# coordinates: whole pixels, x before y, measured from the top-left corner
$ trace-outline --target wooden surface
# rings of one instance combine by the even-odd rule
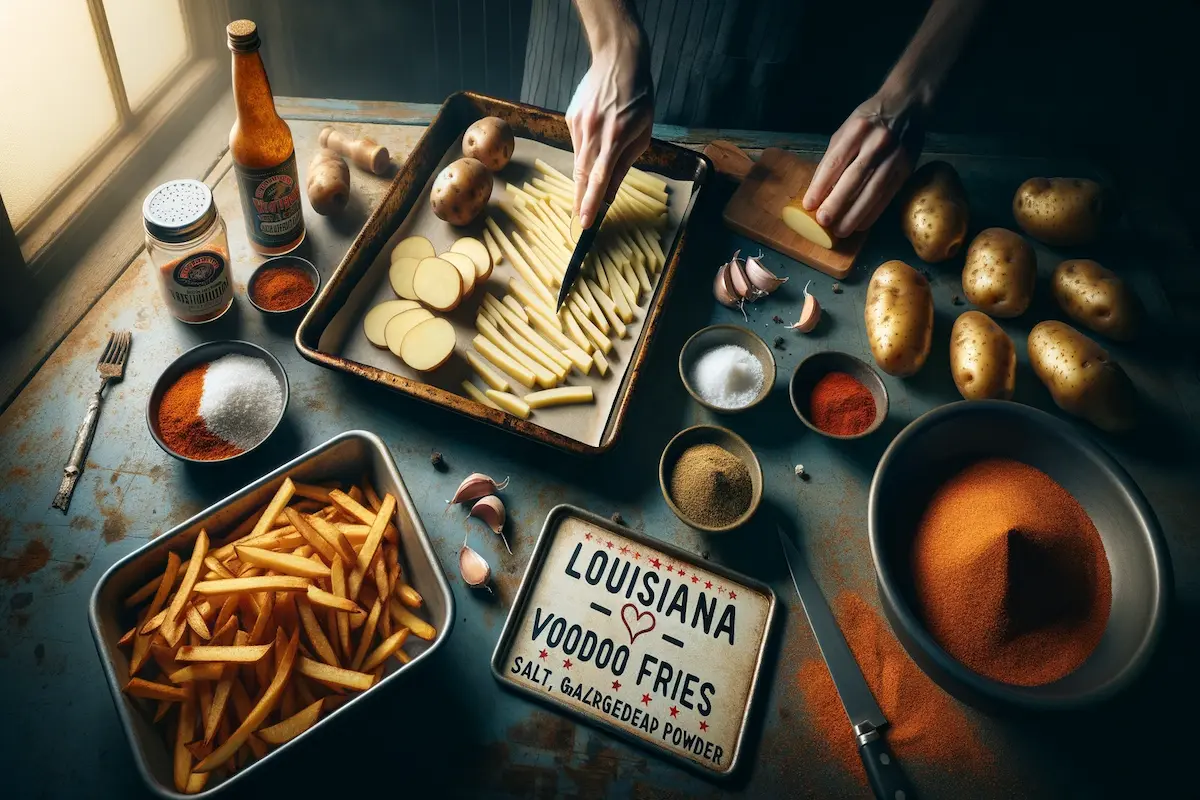
[[[733,230],[835,278],[842,279],[849,274],[866,237],[865,232],[857,233],[846,239],[836,242],[833,250],[821,247],[796,233],[783,222],[780,213],[792,198],[802,193],[809,185],[818,161],[800,157],[772,146],[764,150],[755,164],[746,172],[740,185],[724,208],[723,217],[726,225]],[[739,163],[726,146],[720,154],[724,157],[722,163],[740,175],[745,163]]]

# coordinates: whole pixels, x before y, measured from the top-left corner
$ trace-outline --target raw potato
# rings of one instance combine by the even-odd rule
[[[923,275],[902,261],[891,260],[877,268],[868,285],[865,307],[865,326],[873,357],[881,369],[894,376],[905,377],[915,374],[924,364],[930,351],[933,322],[933,302],[929,283]]]
[[[794,198],[781,210],[781,217],[784,223],[793,231],[807,240],[827,249],[832,249],[837,241],[827,229],[818,223],[813,213],[802,207],[803,192]]]
[[[327,216],[341,212],[348,204],[350,189],[350,176],[347,164],[336,152],[327,148],[321,148],[316,153],[310,163],[306,185],[308,198],[313,208],[317,213]]]
[[[1117,341],[1130,341],[1136,337],[1141,309],[1134,295],[1116,274],[1092,260],[1080,259],[1062,261],[1053,274],[1051,282],[1052,293],[1057,303],[1072,319],[1097,332]]]
[[[515,395],[491,389],[485,391],[486,398],[487,397],[504,410],[522,419],[526,419],[531,415],[530,407],[520,398]]]
[[[390,259],[393,263],[399,259],[405,257],[419,259],[436,256],[436,251],[432,243],[423,236],[410,236],[398,243],[391,253]]]
[[[593,389],[589,386],[565,386],[530,393],[525,396],[524,401],[532,409],[565,404],[589,403],[594,401]]]
[[[461,253],[469,257],[476,267],[476,281],[486,281],[491,274],[493,267],[493,262],[491,254],[485,244],[477,239],[470,237],[461,237],[450,248],[450,252]]]
[[[381,348],[387,348],[385,330],[388,322],[394,317],[405,311],[420,308],[420,304],[413,300],[402,300],[383,301],[371,309],[364,319],[364,332],[369,342],[375,346]]]
[[[463,158],[451,163],[436,177],[431,194],[431,205],[434,212],[439,218],[453,225],[462,226],[470,224],[486,207],[491,195],[493,183],[492,176],[481,162],[473,158]]]
[[[1037,259],[1032,246],[1017,233],[1001,228],[990,228],[981,232],[972,242],[969,248],[962,274],[963,291],[969,301],[992,316],[1006,318],[1020,316],[1028,307],[1032,299],[1036,282]]]
[[[389,270],[389,280],[394,291],[400,298],[408,300],[418,300],[413,288],[413,279],[417,266],[421,263],[419,259],[407,257],[392,260]]]
[[[1054,321],[1044,321],[1035,326],[1028,336],[1029,360],[1034,372],[1050,392],[1056,404],[1066,412],[1082,417],[1103,430],[1115,433],[1134,427],[1136,410],[1136,393],[1132,383],[1124,371],[1099,344],[1065,323]]]
[[[901,197],[900,206],[902,231],[913,246],[918,257],[929,263],[945,261],[957,255],[965,241],[969,220],[969,207],[965,191],[957,173],[951,165],[943,161],[933,161],[924,165],[913,174]]]
[[[459,271],[463,284],[462,295],[464,299],[470,296],[474,289],[477,278],[477,271],[474,262],[465,254],[449,251],[437,257],[452,264]]]
[[[1027,180],[1018,188],[1013,201],[1013,215],[1018,225],[1029,235],[1047,244],[1055,246],[1077,246],[1091,243],[1098,238],[1104,221],[1107,204],[1103,187],[1095,181],[1077,178],[1048,178],[1038,177]]]
[[[972,310],[962,313],[955,322],[951,332],[950,365],[954,381],[962,397],[968,400],[1011,399],[1015,388],[1016,354],[1012,339],[990,318],[981,312]]]
[[[509,162],[515,149],[515,136],[509,124],[500,118],[492,116],[481,119],[472,124],[464,133],[462,150],[465,157],[479,160],[489,171],[496,172],[502,170]]]
[[[416,371],[425,372],[435,370],[442,366],[454,352],[456,341],[453,325],[445,319],[436,317],[421,322],[408,331],[401,342],[400,355],[405,364]]]
[[[463,281],[459,270],[449,262],[436,257],[423,259],[418,265],[413,276],[413,292],[422,303],[435,310],[444,312],[452,310],[459,304],[463,295]]]
[[[389,350],[397,357],[401,357],[401,345],[407,333],[418,324],[433,318],[433,314],[424,308],[418,308],[403,312],[389,320],[385,328],[385,341]]]

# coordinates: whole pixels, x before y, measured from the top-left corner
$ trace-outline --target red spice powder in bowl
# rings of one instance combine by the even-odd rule
[[[827,351],[810,355],[797,366],[790,383],[790,399],[796,414],[807,427],[830,438],[851,439],[868,435],[880,427],[887,415],[888,401],[886,389],[879,375],[866,363],[846,353]]]
[[[266,313],[288,313],[299,309],[315,296],[320,283],[320,275],[312,263],[303,258],[287,255],[266,260],[252,273],[248,286],[248,296],[253,306]]]

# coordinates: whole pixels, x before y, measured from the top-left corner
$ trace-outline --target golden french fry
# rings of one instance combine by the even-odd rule
[[[171,683],[178,684],[196,681],[214,681],[220,679],[223,673],[224,665],[220,663],[204,663],[200,664],[193,664],[174,671],[167,676]]]
[[[366,574],[382,540],[384,532],[396,508],[396,498],[388,492],[382,500],[381,507],[373,522],[367,538],[358,554],[358,559],[357,563],[359,570]]]
[[[169,642],[173,637],[177,640],[178,636],[173,636],[173,632],[196,583],[203,559],[207,552],[209,541],[206,531],[202,529],[199,533],[195,542],[191,559],[182,581],[168,608],[168,612],[162,623],[165,628],[164,633]]]
[[[307,598],[297,598],[296,605],[299,618],[309,641],[317,655],[328,664],[338,666],[339,662],[330,642],[321,627]]]
[[[217,733],[225,711],[236,675],[236,668],[225,666],[224,673],[214,691],[212,705],[205,718],[204,729],[204,744],[209,747]],[[234,645],[241,646],[246,644],[249,637],[244,631],[237,631],[234,640]],[[205,753],[201,758],[209,754]]]
[[[270,744],[279,745],[289,741],[315,724],[319,718],[323,702],[317,699],[295,714],[274,725],[259,729],[256,734],[261,739]]]
[[[197,583],[194,588],[198,594],[219,595],[235,593],[273,591],[280,592],[294,592],[305,591],[311,583],[309,579],[293,576],[257,576],[231,579],[221,579]]]
[[[383,608],[381,600],[377,599],[372,606],[361,633],[360,641],[351,664],[352,669],[358,670],[363,662],[370,647]]]
[[[235,577],[216,557],[210,554],[204,558],[204,565],[218,577],[225,578],[230,578]]]
[[[364,613],[358,605],[344,596],[340,596],[334,593],[327,592],[315,586],[309,586],[306,595],[310,604],[337,611],[352,613]]]
[[[323,486],[312,484],[303,483],[298,481],[293,483],[295,495],[304,498],[317,501],[324,505],[330,503],[329,496],[330,488]]]
[[[187,662],[253,663],[267,655],[271,648],[272,644],[265,645],[221,646],[185,646],[180,648],[176,656],[177,660]]]
[[[370,672],[382,664],[399,649],[409,635],[410,629],[404,627],[383,641],[366,659],[360,668],[362,672]]]
[[[283,553],[246,546],[240,546],[235,550],[241,560],[281,574],[312,579],[329,577],[329,567],[323,563],[312,561],[306,556]],[[314,530],[313,536],[328,546]]]
[[[147,621],[141,629],[141,633],[149,634],[161,624],[161,618],[157,617],[165,602],[168,594],[173,585],[181,563],[178,554],[169,551],[167,558],[167,565],[152,601],[147,611]],[[157,618],[158,621],[152,625],[150,624]]]
[[[132,696],[155,700],[166,700],[174,702],[184,702],[189,696],[187,690],[183,688],[149,681],[138,678],[131,678],[122,691]]]
[[[295,491],[295,484],[290,478],[286,477],[250,533],[250,538],[258,537],[268,532],[275,522],[277,518],[291,500]]]
[[[406,608],[395,598],[390,598],[390,611],[393,618],[401,625],[410,629],[416,637],[430,641],[436,637],[436,630],[433,626],[417,617]]]
[[[395,586],[394,593],[397,598],[406,606],[413,608],[420,608],[423,603],[423,598],[413,587],[402,581],[398,580]]]
[[[196,703],[189,695],[183,702],[177,724],[176,736],[173,761],[173,778],[176,789],[181,792],[186,791],[192,772],[192,757],[187,745],[193,740],[196,715]]]
[[[311,521],[291,508],[287,508],[284,512],[292,524],[311,547],[322,555],[328,564],[332,564],[333,560],[339,557],[339,554],[331,542],[327,541],[315,528]]]
[[[348,565],[355,563],[356,555],[350,542],[337,526],[322,517],[311,516],[307,520],[316,533],[328,543],[336,554]],[[331,568],[334,562],[330,561]]]
[[[239,724],[244,722],[248,719],[254,708],[245,686],[239,678],[235,677],[230,695],[233,702]],[[255,757],[260,758],[266,755],[268,751],[265,745],[255,737],[249,736],[246,743]],[[231,738],[227,736],[222,738],[222,742],[226,742]]]
[[[374,682],[374,676],[361,672],[341,668],[300,656],[297,660],[297,668],[301,674],[318,681],[330,685],[363,691],[370,688]]]
[[[331,572],[331,588],[334,596],[352,603],[348,598],[345,576],[345,564],[339,560],[334,563]],[[335,621],[340,646],[342,651],[348,658],[351,654],[350,643],[350,623],[346,615],[338,614]]]
[[[201,615],[195,606],[189,606],[185,613],[185,617],[188,625],[197,636],[206,641],[212,638],[212,634]]]
[[[136,625],[123,634],[117,641],[117,645],[121,647],[128,646],[132,644],[138,632],[138,626]]]

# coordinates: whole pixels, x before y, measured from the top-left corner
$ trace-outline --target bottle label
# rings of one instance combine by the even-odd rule
[[[234,164],[240,191],[247,232],[253,242],[263,247],[279,247],[295,241],[303,229],[301,194],[294,151],[285,161],[275,167],[264,169],[250,169]]]
[[[163,268],[163,276],[167,297],[177,318],[190,322],[205,321],[223,313],[230,303],[233,290],[226,256],[219,251],[206,250],[193,253]]]

